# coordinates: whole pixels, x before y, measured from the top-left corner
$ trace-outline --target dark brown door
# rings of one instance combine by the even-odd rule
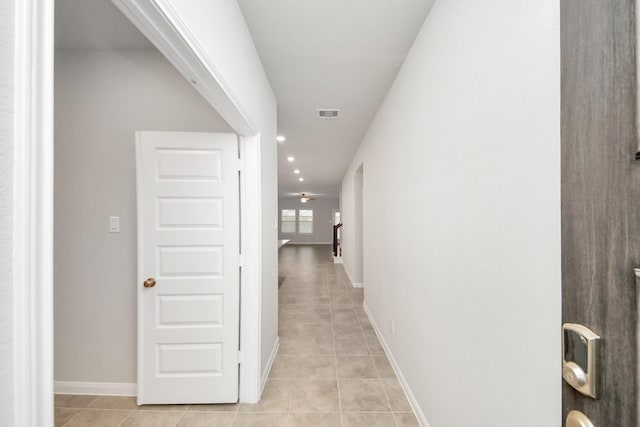
[[[597,427],[638,427],[637,360],[637,309],[636,288],[633,269],[640,266],[640,162],[633,160],[637,145],[635,119],[636,87],[634,0],[561,0],[562,90],[562,239],[563,322],[582,323],[602,337],[600,399],[596,400],[581,395],[563,383],[563,423],[568,411],[576,409],[584,412]]]

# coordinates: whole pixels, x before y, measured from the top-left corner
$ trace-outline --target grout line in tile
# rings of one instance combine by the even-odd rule
[[[174,427],[177,427],[180,422],[187,412],[187,410],[186,410],[182,412],[180,416],[177,420],[175,424],[174,423]],[[190,406],[189,404],[188,406]]]
[[[94,408],[90,407],[84,408],[72,408],[56,407],[56,409],[78,409],[81,411],[87,410],[96,411],[107,411],[105,412],[112,411],[135,411],[135,409],[127,409],[121,408],[123,409],[115,408]]]
[[[133,414],[137,412],[139,407],[134,411],[130,411],[132,412],[123,420],[122,420],[120,424],[118,424],[118,427],[122,426],[127,420],[133,416]]]
[[[338,404],[339,418],[340,426],[343,427],[341,402],[340,383],[338,377],[338,363],[336,351],[335,340],[335,331],[333,319],[333,304],[330,303],[330,317],[332,333],[333,351],[336,376],[336,385]]]
[[[396,413],[392,413],[393,418],[396,424],[396,427],[400,427],[399,421],[397,416]]]
[[[384,394],[390,411],[393,411],[389,397],[386,389],[377,366],[374,360],[373,355],[370,355],[371,361],[373,364],[375,369],[378,376],[378,381],[382,389]],[[396,427],[398,427],[399,426],[397,418],[393,415],[394,422],[396,423]],[[368,346],[369,345],[365,337],[365,342]],[[378,339],[377,336],[376,339]]]
[[[239,412],[239,409],[240,403],[239,401],[235,411],[230,423],[228,427],[230,427],[234,425],[236,419]]]
[[[388,406],[390,410],[393,414],[393,409],[391,405],[390,400],[387,393],[385,386],[381,378],[379,378],[378,380],[380,383],[380,387],[381,385],[384,394],[387,401]],[[396,427],[399,427],[398,422],[395,416],[393,416],[394,420],[395,424],[396,422]]]
[[[63,427],[73,420],[76,417],[82,413],[84,409],[81,409],[80,411],[68,420],[61,426]],[[79,409],[77,408],[64,408],[67,409]],[[55,424],[55,419],[54,422]]]
[[[291,389],[290,392],[288,410],[289,415],[292,411],[292,407],[296,392],[297,386],[297,382],[295,379],[289,381]],[[287,417],[287,423],[286,423],[288,426],[289,417]]]

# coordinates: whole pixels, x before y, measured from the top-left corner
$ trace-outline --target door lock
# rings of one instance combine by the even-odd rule
[[[587,383],[586,375],[580,366],[573,362],[569,362],[564,365],[563,371],[563,376],[566,381],[575,388],[578,389],[586,385]]]
[[[584,326],[577,324],[565,323],[563,326],[563,366],[562,375],[566,382],[579,392],[587,396],[597,399],[598,395],[600,337]]]

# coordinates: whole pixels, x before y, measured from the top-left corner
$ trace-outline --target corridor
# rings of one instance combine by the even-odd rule
[[[278,409],[289,412],[288,426],[418,426],[417,422],[374,331],[362,307],[363,289],[356,289],[351,286],[341,264],[333,264],[330,245],[288,245],[279,250],[279,267],[282,284],[279,293],[279,322],[280,350],[272,369],[261,405],[265,411]]]

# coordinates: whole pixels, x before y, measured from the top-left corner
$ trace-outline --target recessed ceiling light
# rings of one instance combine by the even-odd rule
[[[299,174],[300,172],[300,170],[299,169],[295,169],[294,172],[294,174]]]
[[[304,178],[300,177],[299,180],[301,182],[305,181],[304,180]]]
[[[286,159],[290,162],[292,162],[296,159],[294,157],[290,156]]]
[[[286,137],[282,135],[278,135],[276,138],[277,141],[280,142],[284,142],[286,139]]]

